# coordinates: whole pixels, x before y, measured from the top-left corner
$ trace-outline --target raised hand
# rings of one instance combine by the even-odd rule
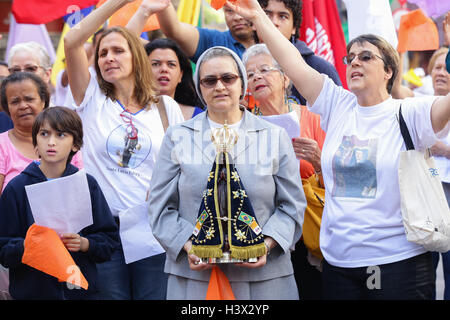
[[[444,45],[449,46],[450,44],[450,11],[448,11],[445,16],[443,23],[444,39]]]
[[[243,17],[248,20],[253,21],[261,12],[264,13],[264,12],[259,4],[257,0],[238,0],[233,2],[227,1],[226,3],[227,7],[231,9],[239,15]]]
[[[169,0],[145,0],[141,3],[140,7],[148,13],[151,14],[159,12],[165,9],[170,5],[171,1]]]

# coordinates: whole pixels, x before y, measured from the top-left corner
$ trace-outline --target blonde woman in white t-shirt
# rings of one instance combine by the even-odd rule
[[[86,158],[85,169],[95,177],[101,186],[113,214],[120,227],[121,245],[114,253],[111,261],[97,265],[98,271],[97,288],[99,292],[98,299],[119,299],[123,300],[136,299],[166,299],[167,276],[164,272],[165,252],[153,236],[146,217],[147,203],[154,164],[164,135],[164,112],[169,126],[184,121],[182,113],[174,100],[166,96],[157,98],[150,63],[142,44],[138,37],[122,27],[107,28],[101,35],[95,49],[95,66],[97,77],[91,76],[88,59],[84,47],[85,43],[112,14],[131,1],[127,0],[109,0],[85,18],[64,37],[67,71],[75,108],[82,120],[85,131],[85,145],[82,151]],[[166,107],[159,112],[157,103],[161,99]],[[127,236],[134,233],[134,239]],[[121,232],[127,227],[127,232]]]
[[[257,0],[242,0],[237,4],[228,4],[234,11],[252,22],[260,38],[267,46],[300,93],[307,100],[309,109],[321,116],[321,126],[327,134],[323,148],[321,163],[326,192],[325,207],[321,223],[320,246],[324,256],[323,275],[324,298],[329,299],[431,299],[433,295],[435,275],[430,254],[422,247],[407,241],[402,222],[397,172],[399,152],[405,149],[397,118],[400,103],[402,107],[402,112],[416,148],[423,149],[432,146],[438,137],[446,133],[450,116],[450,96],[415,98],[400,100],[391,99],[390,93],[398,68],[398,53],[384,39],[371,35],[363,35],[349,42],[345,59],[347,65],[346,78],[350,91],[338,87],[327,77],[317,72],[306,64],[294,46],[282,36],[261,8]]]

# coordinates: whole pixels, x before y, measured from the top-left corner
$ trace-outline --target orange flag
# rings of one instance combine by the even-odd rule
[[[399,52],[416,51],[435,50],[439,48],[439,36],[437,27],[433,20],[426,16],[422,9],[416,9],[406,14],[401,17],[400,26],[398,34],[398,45],[397,49]]]
[[[223,7],[226,2],[226,0],[211,0],[211,4],[210,2],[211,7],[217,10],[218,10]]]
[[[210,6],[215,9],[218,10],[223,7],[226,2],[226,0],[211,0]],[[238,0],[230,0],[231,3],[234,3]]]
[[[113,14],[109,20],[108,26],[120,26],[125,27],[137,10],[142,2],[142,0],[136,1],[129,3]],[[160,27],[159,22],[155,14],[152,14],[148,20],[142,31],[145,32],[159,29]],[[100,0],[97,5],[97,8],[107,1],[108,0]]]
[[[218,266],[214,266],[211,273],[209,284],[206,296],[206,300],[236,300],[231,288],[231,286],[225,274],[221,270]]]
[[[24,244],[25,249],[22,259],[22,263],[26,264],[38,270],[55,277],[62,282],[67,282],[87,290],[88,283],[66,248],[60,238],[54,230],[50,228],[33,224],[27,232]]]

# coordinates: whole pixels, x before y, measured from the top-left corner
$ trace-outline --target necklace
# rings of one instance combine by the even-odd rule
[[[254,109],[253,107],[252,113],[258,116],[262,116],[263,114],[258,106],[255,105]],[[288,112],[292,112],[293,111],[292,106],[292,102],[289,98],[287,101],[288,108]]]

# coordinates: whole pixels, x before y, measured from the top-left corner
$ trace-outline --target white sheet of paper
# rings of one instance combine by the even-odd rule
[[[93,224],[91,199],[85,170],[83,169],[72,175],[31,185],[25,187],[27,195],[34,219],[37,225],[48,227],[54,230],[59,234],[64,233],[77,233],[84,228]]]
[[[261,116],[261,118],[265,120],[281,127],[285,128],[290,138],[295,138],[300,136],[300,127],[298,115],[296,111],[293,111],[288,113],[277,115],[265,116]]]
[[[166,252],[165,251],[154,237],[148,220],[148,201],[138,206],[130,208],[119,213],[120,227],[120,236],[124,254],[125,260],[127,264],[152,256],[159,254]]]

